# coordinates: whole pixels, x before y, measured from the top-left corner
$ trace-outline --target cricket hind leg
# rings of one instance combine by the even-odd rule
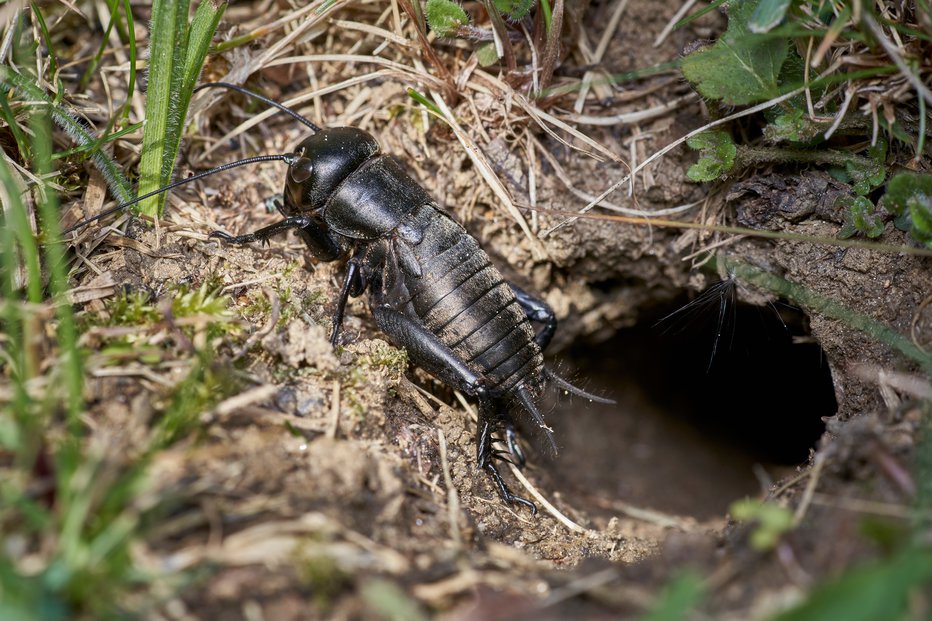
[[[373,309],[373,313],[379,326],[395,344],[405,347],[413,363],[432,374],[451,387],[461,390],[479,401],[479,417],[477,435],[477,460],[479,468],[489,474],[501,498],[506,504],[523,505],[536,514],[537,508],[534,503],[511,492],[496,465],[495,460],[505,460],[504,456],[493,449],[493,435],[504,423],[509,450],[517,446],[516,441],[508,439],[508,429],[511,420],[505,411],[503,400],[487,391],[485,379],[475,373],[446,345],[434,334],[409,317],[389,307],[381,306]],[[519,460],[523,460],[523,454],[519,448],[511,453]]]
[[[501,498],[506,504],[515,505],[522,505],[528,508],[536,515],[538,507],[532,501],[511,492],[504,480],[495,461],[510,461],[502,453],[493,449],[491,444],[495,441],[494,433],[504,422],[505,432],[505,440],[511,455],[523,465],[524,459],[523,451],[517,446],[513,423],[507,415],[503,419],[501,405],[498,399],[491,398],[479,401],[479,417],[477,435],[477,461],[480,469],[485,471],[489,475]]]

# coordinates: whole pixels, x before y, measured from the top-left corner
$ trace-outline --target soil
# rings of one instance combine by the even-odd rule
[[[173,500],[145,542],[144,560],[152,567],[191,571],[191,583],[152,614],[159,619],[309,619],[401,618],[492,619],[636,618],[670,579],[689,566],[704,576],[709,593],[702,610],[721,619],[758,619],[800,597],[816,578],[832,574],[877,551],[857,533],[864,516],[851,498],[900,507],[909,503],[908,467],[921,422],[919,407],[876,380],[878,369],[917,374],[907,361],[844,323],[798,309],[781,310],[778,299],[739,282],[731,292],[744,310],[739,323],[717,324],[718,305],[696,306],[701,318],[675,325],[673,337],[653,325],[717,279],[683,258],[704,247],[767,269],[910,335],[927,348],[931,340],[929,259],[791,240],[726,239],[722,234],[580,219],[543,237],[540,256],[475,170],[456,138],[436,121],[425,134],[397,81],[386,77],[329,94],[320,101],[326,118],[368,128],[480,242],[508,278],[545,297],[561,321],[549,364],[588,391],[617,400],[609,407],[551,391],[545,409],[562,450],[549,459],[527,435],[528,476],[535,488],[580,528],[572,530],[549,513],[505,505],[475,463],[475,422],[451,390],[407,363],[375,328],[364,297],[350,302],[340,347],[328,344],[329,323],[342,266],[313,262],[295,236],[237,249],[207,239],[211,230],[252,231],[279,218],[260,207],[280,186],[284,170],[273,162],[174,193],[166,217],[156,228],[126,218],[123,233],[81,242],[75,287],[106,283],[102,295],[81,304],[82,317],[99,317],[122,290],[140,291],[160,302],[176,283],[220,285],[240,331],[214,336],[202,326],[189,333],[167,320],[142,335],[169,343],[165,360],[147,373],[130,363],[89,383],[90,421],[113,429],[129,446],[142,441],[150,414],[191,367],[190,347],[208,346],[217,373],[236,382],[200,414],[200,430],[160,454],[152,469],[152,495]],[[846,188],[815,170],[762,170],[721,190],[687,182],[684,172],[696,155],[682,149],[667,156],[609,199],[621,206],[649,211],[694,203],[693,220],[833,238],[841,223],[828,198]],[[605,55],[608,73],[669,61],[694,41],[714,35],[724,21],[714,13],[652,45],[677,5],[632,0]],[[524,127],[531,127],[503,98],[462,98],[455,111],[520,204],[531,199]],[[707,120],[695,98],[669,114],[634,126],[581,128],[624,158],[644,158]],[[751,495],[798,509],[808,486],[817,492],[800,511],[801,521],[774,554],[748,545],[749,527],[729,520],[730,502]],[[533,128],[538,145],[553,155],[574,188],[596,195],[627,172],[618,161],[596,161]],[[533,160],[537,217],[524,212],[534,231],[541,234],[564,218],[546,211],[575,211],[582,206],[545,157]],[[586,113],[610,115],[653,106],[690,93],[688,84],[663,76],[637,83],[646,95],[616,89],[614,101],[587,104]],[[196,116],[198,134],[218,136],[249,115],[239,98],[227,98]],[[261,144],[261,152],[286,152],[299,138],[298,128],[276,119],[240,144]],[[223,146],[204,161],[204,140],[190,140],[180,162],[179,175],[233,157]],[[265,95],[280,99],[305,69],[278,67],[265,75]],[[325,61],[314,79],[338,81],[370,69]],[[323,25],[330,50],[347,51],[360,33]],[[593,4],[585,17],[595,40],[614,6]],[[583,71],[572,53],[558,73]],[[908,243],[891,225],[880,241]],[[511,473],[505,471],[512,490],[528,495]],[[784,392],[799,399],[768,408]],[[243,7],[230,20],[255,18]]]

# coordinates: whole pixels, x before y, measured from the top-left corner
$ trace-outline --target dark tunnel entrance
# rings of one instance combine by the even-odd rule
[[[703,517],[722,516],[731,500],[760,492],[762,479],[778,478],[805,461],[825,429],[823,418],[833,416],[837,409],[830,370],[823,351],[809,334],[808,317],[799,309],[782,304],[758,306],[730,301],[722,314],[717,302],[676,312],[690,301],[686,296],[667,307],[657,308],[636,326],[617,333],[612,339],[599,345],[575,346],[561,355],[577,384],[619,400],[617,406],[599,406],[563,397],[547,416],[556,429],[563,453],[549,466],[561,489],[611,510],[612,499],[659,510]]]

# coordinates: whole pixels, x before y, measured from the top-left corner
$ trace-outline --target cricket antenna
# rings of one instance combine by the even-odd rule
[[[230,83],[222,82],[214,82],[210,83],[206,83],[194,89],[195,93],[201,90],[209,88],[224,88],[235,91],[253,98],[276,108],[288,114],[301,123],[313,130],[315,133],[321,131],[321,128],[302,115],[287,107],[279,103],[239,86]]]
[[[63,231],[62,235],[68,234],[89,224],[141,201],[178,187],[226,170],[254,163],[268,161],[284,161],[290,166],[296,161],[296,156],[289,154],[275,154],[258,156],[224,164],[182,179],[109,209],[76,224]]]

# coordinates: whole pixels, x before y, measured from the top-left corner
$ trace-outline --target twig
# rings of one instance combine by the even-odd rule
[[[856,91],[856,89],[852,83],[846,90],[844,99],[842,104],[835,116],[834,120],[824,135],[824,139],[827,140],[831,137],[841,124]]]
[[[664,147],[652,155],[634,169],[630,173],[614,183],[580,210],[578,214],[586,213],[628,181],[630,177],[685,142],[692,137],[715,127],[726,124],[734,120],[755,114],[792,98],[804,92],[810,85],[805,85],[778,97],[767,101],[747,109],[711,122],[688,133]],[[565,220],[552,227],[543,233],[541,237],[546,237],[560,228],[576,221],[578,217],[573,217]],[[821,77],[831,75],[842,63],[837,60]]]
[[[660,32],[654,42],[653,47],[659,47],[670,33],[671,33],[674,27],[689,11],[698,0],[686,0]]]
[[[914,507],[877,501],[847,497],[842,497],[819,493],[814,493],[812,499],[812,504],[836,508],[851,511],[904,519],[913,519],[917,517],[929,517],[930,511],[917,511]]]
[[[450,522],[451,536],[454,542],[455,548],[458,550],[462,549],[462,539],[459,524],[460,503],[457,491],[453,484],[447,453],[447,447],[445,435],[441,429],[438,429],[438,439],[441,464],[445,485],[447,489],[448,503],[448,518]]]
[[[493,35],[497,53],[505,60],[505,64],[508,74],[514,73],[516,69],[516,61],[513,47],[509,38],[506,25],[494,3],[490,0],[482,0],[482,4],[492,24]]]
[[[657,218],[676,215],[687,211],[702,203],[699,201],[679,206],[650,211],[628,208],[606,201],[602,201],[599,206],[609,210],[635,217],[644,218]],[[544,146],[539,143],[535,137],[531,136],[531,140],[535,143],[537,152],[538,150],[553,168],[557,177],[571,193],[584,200],[593,200],[594,196],[580,189],[576,188],[569,176],[556,159]],[[541,235],[543,238],[558,227],[554,227]],[[539,210],[543,213],[553,212],[553,210]]]
[[[341,410],[340,405],[340,380],[333,380],[331,403],[331,415],[328,427],[325,436],[330,439],[335,439],[337,435]]]
[[[869,12],[865,11],[862,16],[862,21],[866,25],[900,71],[904,78],[906,78],[924,100],[932,105],[932,92],[911,69],[900,54],[898,49],[888,40],[880,27],[870,14]]]
[[[614,126],[634,124],[662,116],[681,107],[690,101],[698,99],[698,94],[690,93],[665,103],[646,109],[605,116],[601,116],[578,114],[569,114],[562,117],[567,121],[584,125],[605,126]]]
[[[821,472],[825,462],[825,453],[821,452],[816,455],[809,480],[805,489],[801,500],[794,515],[794,523],[798,526],[804,517],[812,500],[817,485],[819,481]]]
[[[226,399],[209,411],[204,413],[201,417],[201,421],[206,423],[214,420],[218,417],[224,416],[253,404],[264,401],[275,395],[278,391],[279,387],[273,384],[265,384],[235,395]]]
[[[271,304],[271,308],[267,322],[261,329],[255,332],[247,338],[242,347],[233,353],[232,360],[236,361],[246,353],[251,350],[253,346],[274,329],[280,317],[280,301],[278,296],[272,288],[263,288],[263,292],[268,298]]]
[[[449,99],[455,97],[456,92],[453,86],[453,79],[449,71],[436,54],[418,23],[417,15],[414,6],[410,0],[396,0],[402,9],[412,20],[415,23],[414,28],[416,35],[428,60],[441,77],[443,84],[442,89]]]
[[[434,94],[434,100],[443,115],[443,118],[451,128],[480,174],[511,216],[517,222],[529,241],[533,256],[539,260],[548,256],[541,242],[533,233],[524,217],[516,207],[501,181],[495,174],[482,151],[471,137],[462,129],[444,100],[438,94]]]
[[[523,474],[515,464],[508,462],[511,471],[524,488],[542,505],[542,507],[569,530],[573,532],[582,533],[593,533],[594,531],[587,529],[572,521],[549,502]],[[478,422],[478,416],[476,412],[461,393],[458,391],[454,391],[457,399],[470,415],[474,422]],[[505,449],[497,441],[492,445],[497,449]]]
[[[560,45],[560,41],[562,33],[562,25],[564,14],[564,0],[556,0],[554,4],[551,19],[551,27],[547,35],[544,52],[542,56],[541,66],[540,89],[546,89],[549,85],[551,80],[559,57]]]

